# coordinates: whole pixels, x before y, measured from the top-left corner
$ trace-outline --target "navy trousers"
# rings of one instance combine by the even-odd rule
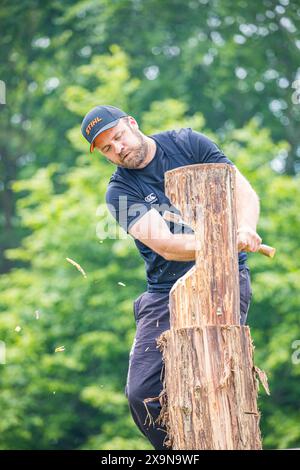
[[[143,292],[134,302],[134,313],[136,324],[136,335],[130,352],[129,361],[129,366],[125,393],[128,399],[130,409],[133,419],[140,430],[148,439],[156,450],[166,450],[164,443],[166,432],[162,427],[158,427],[155,422],[159,415],[161,407],[158,400],[144,403],[144,399],[158,397],[163,387],[161,379],[162,367],[162,355],[157,348],[156,340],[163,331],[170,329],[169,318],[169,293],[155,293]],[[249,269],[247,266],[239,271],[240,281],[240,311],[241,313],[240,322],[243,326],[246,322],[247,316],[252,294]],[[152,419],[150,421],[148,413],[150,414]]]

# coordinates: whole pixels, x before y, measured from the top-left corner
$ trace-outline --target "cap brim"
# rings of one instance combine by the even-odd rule
[[[98,131],[94,137],[93,140],[90,145],[90,152],[92,153],[94,150],[95,146],[94,142],[97,136],[103,132],[117,125],[120,119],[120,118],[116,120],[109,123]]]

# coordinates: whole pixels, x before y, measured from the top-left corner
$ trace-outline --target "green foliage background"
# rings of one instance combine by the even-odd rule
[[[23,2],[2,1],[0,13],[1,39],[0,79],[6,84],[6,105],[0,105],[0,202],[1,206],[0,347],[5,343],[6,363],[0,365],[0,449],[147,449],[151,447],[132,422],[123,390],[126,380],[128,355],[134,335],[132,302],[145,288],[144,267],[136,252],[132,239],[116,228],[104,205],[105,188],[114,167],[99,155],[91,157],[80,133],[81,116],[98,102],[121,106],[137,118],[144,133],[190,126],[215,139],[252,184],[261,199],[261,217],[258,229],[264,242],[276,246],[277,254],[273,261],[257,255],[249,255],[254,294],[249,319],[256,348],[256,364],[269,375],[271,397],[260,394],[261,422],[265,448],[300,447],[299,381],[300,371],[299,345],[300,333],[299,310],[300,259],[299,110],[299,34],[300,4],[296,1],[195,0],[188,2],[173,0],[160,1],[104,0],[66,2],[27,0]],[[67,257],[74,259],[88,273],[86,278],[67,261]],[[66,351],[54,353],[62,345]]]

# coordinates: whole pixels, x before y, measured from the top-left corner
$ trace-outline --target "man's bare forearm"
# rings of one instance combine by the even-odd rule
[[[238,229],[242,229],[244,227],[249,227],[255,231],[256,229],[259,217],[259,200],[255,192],[253,191],[246,192],[240,195],[237,199],[237,219]]]
[[[253,188],[251,186],[249,182],[239,173],[236,180],[237,186],[236,206],[237,212],[237,219],[238,229],[241,229],[245,227],[248,227],[255,231],[258,223],[259,215],[260,210],[259,199]]]
[[[164,252],[163,257],[168,260],[179,261],[195,261],[195,254],[196,242],[194,234],[172,234],[169,241],[168,240],[168,245]]]
[[[262,241],[261,237],[256,233],[260,209],[259,198],[249,183],[237,169],[236,177],[237,199],[236,197],[237,220],[237,226],[238,251],[252,251],[254,252],[258,250]]]

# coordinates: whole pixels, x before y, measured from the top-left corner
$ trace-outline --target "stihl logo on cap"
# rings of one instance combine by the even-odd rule
[[[102,118],[96,117],[96,118],[92,120],[86,128],[86,134],[89,135],[92,129],[97,123],[102,121]]]

